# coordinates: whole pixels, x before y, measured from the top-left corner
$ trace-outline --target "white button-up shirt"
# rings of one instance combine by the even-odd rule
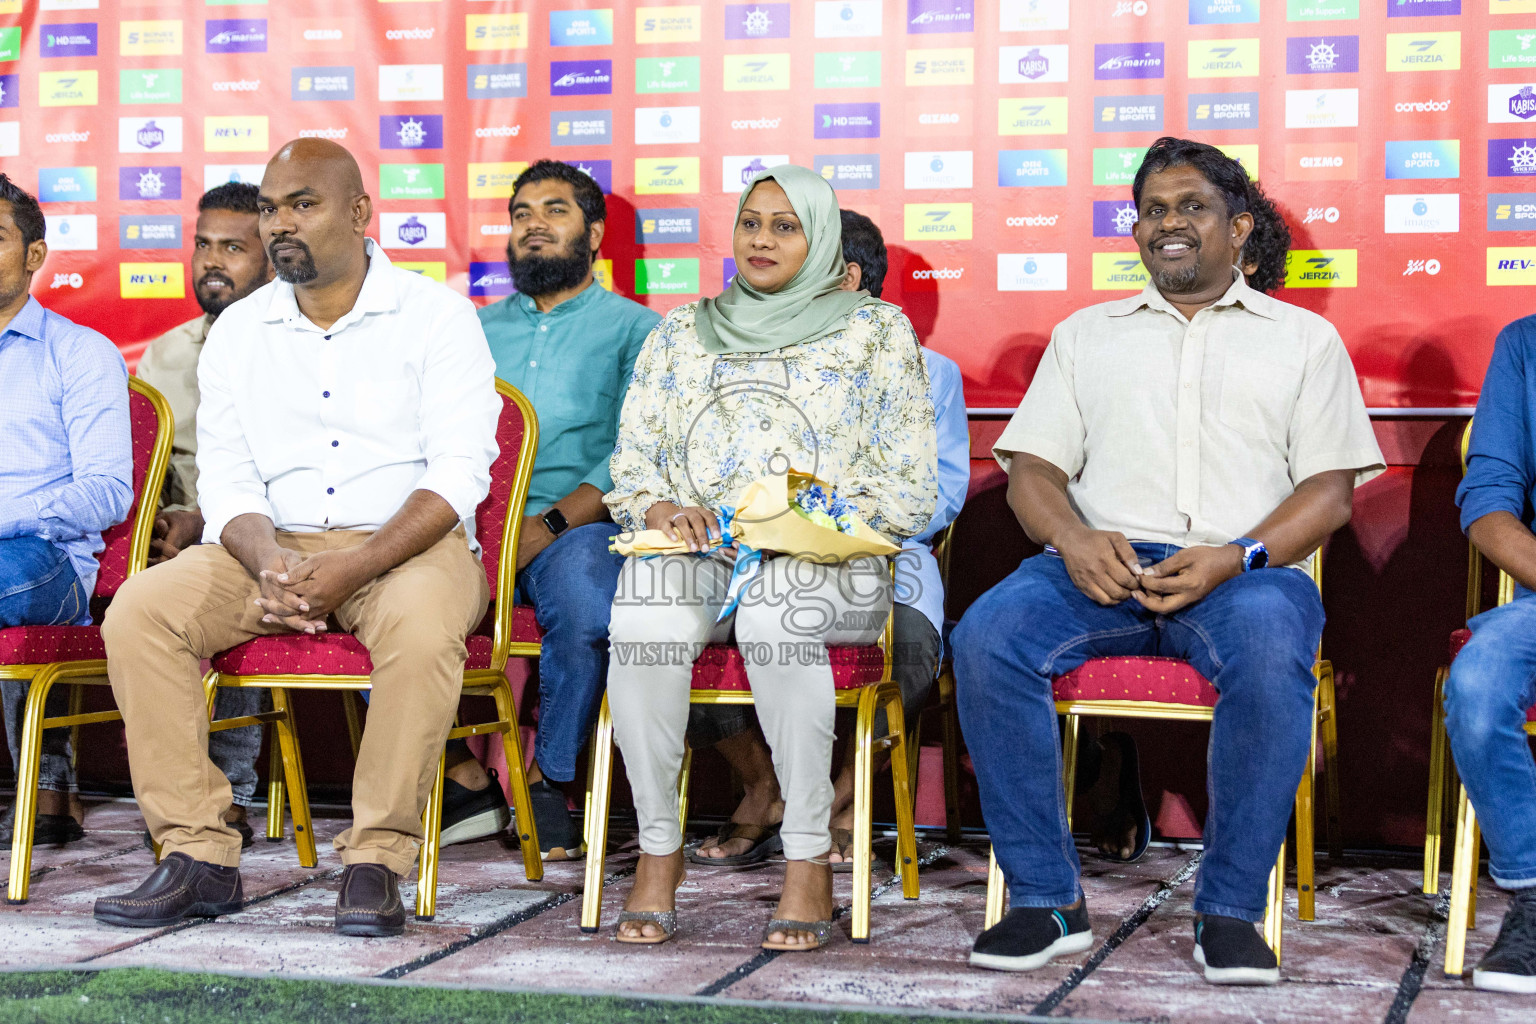
[[[198,500],[206,522],[204,541],[217,543],[228,522],[250,512],[269,517],[278,529],[287,531],[376,530],[396,513],[413,490],[424,489],[440,495],[464,521],[473,547],[473,512],[489,491],[489,467],[499,452],[495,436],[501,403],[494,386],[494,363],[472,303],[424,276],[395,267],[370,238],[368,274],[353,309],[326,330],[316,326],[299,310],[292,285],[275,280],[226,309],[210,330],[198,367],[200,398],[197,427]]]
[[[1088,527],[1121,532],[1130,540],[1190,545],[1225,544],[1250,532],[1308,477],[1330,470],[1354,470],[1356,487],[1385,469],[1349,356],[1335,328],[1321,316],[1253,290],[1238,276],[1220,300],[1187,319],[1150,284],[1139,296],[1087,307],[1058,325],[1023,401],[993,449],[1005,471],[1014,452],[1028,452],[1066,472],[1070,499]]]

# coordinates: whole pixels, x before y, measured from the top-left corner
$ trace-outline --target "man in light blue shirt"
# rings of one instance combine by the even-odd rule
[[[901,689],[905,719],[910,727],[925,704],[937,674],[943,646],[944,604],[943,581],[931,547],[935,537],[953,522],[965,500],[969,483],[970,442],[961,371],[952,359],[924,348],[937,429],[939,501],[925,533],[905,540],[896,561],[892,676]],[[745,793],[731,821],[690,856],[693,862],[728,866],[756,863],[778,848],[777,833],[783,807],[771,758],[749,705],[692,705],[687,736],[692,746],[715,745],[738,773]],[[886,248],[878,226],[860,213],[842,210],[842,247],[849,274],[842,287],[880,297],[888,264]],[[836,871],[851,871],[854,766],[852,757],[846,757],[834,785],[831,825],[833,845],[828,856]],[[874,726],[877,736],[885,730],[883,711]]]
[[[579,857],[584,851],[579,824],[572,820],[561,785],[576,779],[576,760],[590,735],[606,682],[609,615],[623,559],[607,550],[615,529],[601,496],[613,487],[608,473],[620,411],[640,347],[661,316],[602,287],[594,278],[593,264],[604,235],[607,211],[601,189],[590,176],[567,163],[540,159],[517,178],[509,205],[508,263],[517,293],[479,311],[499,377],[522,391],[533,404],[539,423],[539,443],[520,535],[517,568],[518,600],[533,605],[544,633],[539,669],[539,721],[530,789],[538,833],[546,858]],[[464,746],[450,745],[444,803],[444,842],[466,841],[505,825],[506,802]]]
[[[46,261],[45,221],[37,200],[0,173],[0,380],[7,382],[5,401],[0,402],[0,628],[91,623],[89,602],[96,580],[102,531],[125,520],[132,502],[132,466],[126,365],[115,346],[106,337],[45,309],[28,294],[33,276]],[[45,732],[34,842],[56,844],[81,838],[75,782],[67,728]],[[8,743],[16,765],[28,684],[19,680],[0,683]],[[65,714],[65,691],[59,688],[49,699],[47,714]],[[10,840],[13,807],[0,830],[6,843]]]

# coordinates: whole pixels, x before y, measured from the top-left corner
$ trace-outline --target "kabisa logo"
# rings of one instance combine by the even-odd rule
[[[1454,233],[1459,231],[1459,194],[1449,194],[1389,195],[1385,196],[1385,233],[1398,233]]]
[[[181,196],[181,168],[177,166],[163,166],[147,167],[119,167],[119,198],[123,200],[179,200]]]
[[[1129,201],[1108,201],[1096,200],[1093,204],[1093,237],[1125,238],[1130,236],[1139,218],[1135,205]]]
[[[206,53],[267,52],[267,21],[263,19],[211,19],[206,22]]]
[[[1241,93],[1193,93],[1188,97],[1189,115],[1188,119],[1190,126],[1208,130],[1231,129],[1258,129],[1259,92]]]
[[[1101,80],[1153,78],[1164,78],[1164,47],[1162,43],[1137,43],[1133,44],[1095,44],[1095,78]]]
[[[1040,79],[1050,72],[1051,62],[1047,55],[1042,54],[1040,47],[1031,47],[1024,54],[1016,59],[1016,72],[1018,76],[1032,81]]]
[[[551,11],[549,15],[549,44],[554,47],[611,45],[613,41],[613,13],[611,8],[585,11],[573,10]]]
[[[1067,185],[1067,151],[1063,149],[1045,149],[1041,150],[1004,150],[999,152],[997,183],[1000,187],[1058,187]]]
[[[608,94],[612,92],[612,60],[607,60],[593,61],[552,61],[550,67],[550,95],[557,96]]]
[[[1218,24],[1257,23],[1260,19],[1260,0],[1188,0],[1188,24]]]
[[[731,194],[738,194],[755,175],[773,166],[789,162],[789,156],[780,154],[760,155],[749,156],[729,155],[722,157],[722,191]]]
[[[379,115],[380,147],[386,149],[441,149],[443,145],[443,115],[418,114],[414,115]]]
[[[1067,101],[1065,97],[1031,97],[1026,99],[1006,98],[998,100],[998,131],[1000,135],[1065,134],[1067,130]]]
[[[126,117],[119,119],[119,152],[181,152],[183,147],[183,119],[178,117],[158,117],[149,119]]]
[[[1284,286],[1288,288],[1351,288],[1357,286],[1357,249],[1337,249],[1333,250],[1291,250],[1287,257],[1287,272]]]
[[[1259,40],[1255,38],[1240,39],[1190,40],[1188,44],[1188,74],[1189,78],[1255,76],[1259,74],[1260,62]]]
[[[879,189],[880,185],[880,156],[876,154],[835,154],[815,156],[813,163],[814,169],[838,191]]]
[[[1437,33],[1391,33],[1386,36],[1386,69],[1390,72],[1404,72],[1434,70],[1456,70],[1460,68],[1460,32],[1441,32]]]
[[[1055,82],[1064,82],[1068,80],[1069,63],[1068,56],[1069,47],[1065,44],[1033,46],[1004,46],[999,49],[999,83],[1004,84],[1019,84]]]
[[[1488,143],[1488,176],[1521,176],[1536,175],[1536,140],[1520,139],[1490,139]]]
[[[1387,179],[1434,178],[1459,178],[1459,140],[1416,140],[1412,141],[1389,141],[1385,143],[1385,168]]]
[[[974,8],[973,0],[907,0],[907,33],[957,33],[974,31]]]
[[[725,39],[737,39],[788,38],[790,33],[790,17],[791,5],[787,3],[757,3],[753,4],[725,4]]]
[[[1094,97],[1095,113],[1095,132],[1162,131],[1164,119],[1164,97],[1151,95],[1132,96],[1106,96]]]
[[[656,158],[635,158],[635,190],[637,194],[672,194],[695,193],[699,192],[699,160],[696,156],[684,157]]]
[[[1092,290],[1142,290],[1150,279],[1137,254],[1124,252],[1094,252],[1092,256]]]
[[[875,138],[880,136],[880,103],[835,103],[831,104],[816,104],[814,110],[815,125],[814,138]]]
[[[679,7],[640,7],[636,9],[636,42],[640,45],[691,42],[697,42],[701,39],[700,27],[702,20],[701,7],[697,6]]]
[[[520,98],[527,96],[527,63],[507,63],[503,64],[472,64],[467,66],[467,95],[469,99]]]
[[[1536,193],[1505,193],[1487,195],[1487,231],[1529,231],[1536,227]]]
[[[1002,291],[1065,291],[1067,286],[1067,255],[1063,253],[998,253],[997,258],[997,290]]]
[[[98,27],[95,23],[41,25],[40,54],[43,58],[96,56],[98,51]]]
[[[58,202],[94,202],[97,198],[97,169],[93,166],[80,167],[40,168],[39,174],[38,200],[43,203]]]
[[[1387,9],[1388,17],[1414,17],[1456,15],[1461,13],[1461,0],[1390,0]]]
[[[1289,74],[1355,73],[1359,71],[1359,36],[1308,36],[1288,38],[1286,69]]]
[[[470,262],[468,292],[470,296],[503,296],[512,294],[514,290],[510,272],[505,262]]]
[[[1488,122],[1493,123],[1522,123],[1536,116],[1536,84],[1527,83],[1513,84],[1488,85]]]
[[[646,258],[635,261],[635,289],[637,294],[693,294],[699,292],[699,260],[695,258],[670,258],[658,259]]]
[[[125,249],[180,249],[182,244],[182,223],[179,215],[132,216],[119,217],[119,247]]]
[[[698,243],[699,239],[699,212],[697,208],[650,208],[636,210],[636,244]]]
[[[416,215],[410,215],[407,220],[400,224],[397,230],[397,236],[401,242],[407,245],[415,246],[426,240],[427,234],[427,227],[421,223]]]
[[[567,110],[551,112],[551,126],[550,130],[551,144],[557,146],[588,145],[606,145],[612,142],[612,119],[610,110]]]
[[[348,66],[324,66],[320,67],[295,67],[291,69],[291,96],[296,101],[350,101],[355,99],[355,70]]]
[[[440,249],[447,247],[446,214],[441,212],[393,213],[380,213],[380,240],[386,249],[406,248],[419,250]]]
[[[972,203],[929,204],[909,203],[904,206],[904,239],[909,241],[972,240]]]

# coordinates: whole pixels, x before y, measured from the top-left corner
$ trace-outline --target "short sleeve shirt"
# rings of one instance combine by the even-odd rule
[[[1220,300],[1188,320],[1150,284],[1139,296],[1082,309],[1058,325],[1028,391],[993,451],[1005,471],[1015,451],[1036,455],[1067,473],[1069,498],[1088,527],[1121,532],[1129,539],[1182,545],[1224,544],[1251,531],[1307,477],[1331,470],[1354,470],[1356,487],[1385,469],[1349,356],[1336,330],[1323,317],[1253,290],[1238,276]]]

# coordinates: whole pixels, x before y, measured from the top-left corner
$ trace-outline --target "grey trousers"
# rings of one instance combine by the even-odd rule
[[[74,792],[78,790],[73,760],[69,728],[58,727],[44,730],[42,735],[39,782],[39,789],[61,792]],[[19,757],[26,702],[31,682],[19,680],[0,681],[0,699],[3,703],[6,737],[14,768],[19,775]],[[61,683],[51,690],[45,704],[45,716],[56,717],[68,714],[69,686]]]
[[[208,757],[230,782],[234,806],[250,807],[258,784],[257,760],[262,742],[262,726],[254,725],[208,734]],[[237,718],[260,713],[268,699],[268,691],[254,688],[222,688],[215,695],[214,715],[216,719]]]
[[[702,644],[734,638],[741,649],[759,720],[771,752],[785,808],[781,832],[786,859],[820,858],[831,848],[828,824],[833,794],[830,772],[834,735],[834,689],[825,646],[869,644],[879,637],[892,600],[892,582],[885,561],[874,557],[831,566],[783,555],[765,562],[757,578],[742,591],[736,612],[720,624],[714,621],[725,602],[734,554],[720,551],[710,556],[669,556],[628,559],[621,573],[611,619],[608,694],[617,743],[622,752],[639,819],[641,851],[660,856],[676,852],[684,841],[677,813],[676,789],[683,755],[692,665]]]

